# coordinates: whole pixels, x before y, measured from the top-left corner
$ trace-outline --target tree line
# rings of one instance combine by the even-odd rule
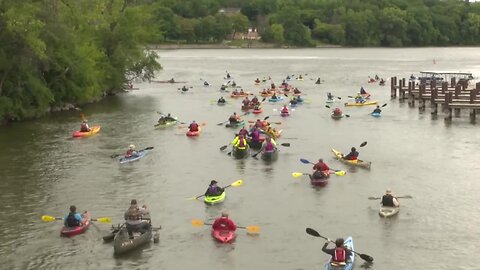
[[[323,44],[347,46],[385,46],[389,47],[424,46],[480,45],[480,3],[457,0],[196,0],[4,0],[0,4],[0,122],[42,115],[52,107],[68,103],[80,104],[97,100],[106,94],[121,90],[127,81],[136,78],[148,80],[154,76],[154,72],[161,68],[156,53],[146,49],[147,44],[176,43],[219,43],[238,32],[244,32],[250,27],[258,29],[263,41],[276,44],[308,47]],[[218,12],[223,8],[237,8],[238,12]]]

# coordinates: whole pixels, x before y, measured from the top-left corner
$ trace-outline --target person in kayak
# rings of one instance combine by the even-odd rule
[[[221,91],[226,91],[227,89],[227,85],[223,84],[220,88]]]
[[[212,180],[204,195],[207,196],[217,196],[221,195],[224,191],[224,188],[217,186],[218,181]]]
[[[268,152],[272,152],[277,150],[275,149],[277,149],[275,140],[269,136],[268,135],[263,143],[262,147],[263,151]]]
[[[243,89],[242,87],[240,90],[240,95],[246,95],[246,94]]]
[[[134,144],[130,144],[128,148],[126,153],[125,156],[127,158],[135,156],[139,155],[138,154],[136,150],[135,152],[135,146]]]
[[[316,84],[321,84],[321,80],[319,76],[317,80],[315,83]]]
[[[132,199],[130,206],[124,214],[125,223],[129,234],[130,238],[133,238],[133,232],[139,232],[142,234],[148,231],[150,227],[150,223],[142,219],[147,217],[149,213],[148,212],[145,205],[139,207],[136,199]]]
[[[80,132],[88,132],[92,130],[89,127],[87,122],[88,122],[85,118],[82,122],[80,129]]]
[[[248,107],[251,101],[249,99],[247,95],[244,100],[243,99],[242,103],[244,107]]]
[[[337,238],[335,242],[336,247],[332,249],[327,249],[328,244],[332,242],[334,242],[329,239],[327,239],[327,241],[322,248],[322,251],[327,254],[331,255],[331,264],[341,266],[346,264],[349,257],[351,256],[352,252],[348,249],[344,247],[344,239],[342,238]]]
[[[284,105],[281,110],[281,113],[286,114],[290,113],[289,112],[289,110],[287,106],[287,105]]]
[[[301,99],[301,96],[297,96],[296,99],[298,103],[300,103],[304,101],[302,97]]]
[[[330,169],[328,165],[325,163],[324,162],[322,158],[321,157],[315,165],[314,163],[313,170],[315,170],[312,177],[315,179],[322,179],[328,176],[329,174]]]
[[[234,89],[232,93],[232,95],[236,95],[234,96],[240,95],[240,94],[237,89]]]
[[[230,219],[229,220],[228,212],[227,214],[224,210],[221,214],[221,217],[216,219],[212,225],[212,229],[215,230],[222,230],[235,231],[237,227],[235,223]]]
[[[272,128],[269,124],[267,127],[266,134],[272,138],[275,139],[277,138],[277,132],[275,128]]]
[[[373,113],[377,114],[381,114],[382,110],[381,111],[380,106],[377,106],[375,110],[374,108],[374,112],[373,110],[372,115]]]
[[[235,149],[236,148],[242,150],[246,149],[247,145],[247,142],[244,136],[243,135],[239,135],[235,137],[235,138],[231,143]]]
[[[172,79],[168,80],[169,83],[175,83],[175,82],[174,78],[170,78]]]
[[[244,138],[246,138],[248,134],[248,131],[244,128],[246,127],[242,127],[242,129],[240,129],[238,133],[239,135],[243,135]]]
[[[335,108],[332,112],[334,116],[342,116],[343,114],[343,113],[340,108]]]
[[[239,115],[238,117],[235,111],[233,114],[233,115],[230,116],[229,119],[230,124],[235,124],[241,121],[241,119]]]
[[[231,78],[231,75],[227,72],[226,78],[229,79]]]
[[[264,129],[264,126],[265,128],[264,122],[259,119],[258,118],[254,126],[255,127],[257,127],[259,129]]]
[[[204,86],[209,86],[210,84],[206,81],[204,81]]]
[[[190,132],[195,132],[199,131],[199,126],[195,121],[191,121],[193,122],[188,126],[190,127],[188,127]]]
[[[250,102],[253,106],[254,104],[254,106],[259,104],[259,100],[258,100],[257,96],[254,96]]]
[[[375,76],[375,80],[379,80],[379,78],[377,74]]]
[[[383,86],[384,84],[385,86],[385,80],[382,78],[379,83],[379,85]]]
[[[283,80],[281,86],[286,86],[284,87],[288,86],[288,82],[287,84],[285,80]]]
[[[267,79],[264,77],[262,78],[262,82],[266,82]]]
[[[299,75],[298,79],[300,80],[304,80],[303,79],[302,75]]]
[[[217,103],[224,103],[222,104],[226,103],[226,101],[223,97],[222,95],[222,97],[218,99]]]
[[[253,82],[257,83],[260,83],[261,82],[259,78],[255,78],[257,79]]]
[[[271,99],[275,100],[279,98],[277,97],[275,91],[271,97]]]
[[[188,88],[184,85],[181,90],[184,92],[188,91]]]
[[[298,94],[296,95],[303,93],[296,87],[295,87],[293,92],[295,93],[293,94]]]
[[[360,93],[357,93],[357,96],[355,98],[355,103],[364,103],[365,101],[363,97]]]
[[[381,202],[382,206],[391,207],[399,207],[400,205],[396,197],[393,196],[392,193],[391,189],[387,189],[385,195],[383,195],[382,200]]]
[[[237,85],[235,81],[233,81],[232,84],[233,88],[234,87]]]
[[[260,133],[259,129],[255,126],[253,126],[251,132],[247,135],[251,137],[251,141],[256,142],[260,142]]]
[[[162,116],[159,120],[158,122],[160,123],[160,121],[165,122],[170,122],[175,121],[177,120],[173,117],[172,117],[170,113],[168,113],[167,116],[162,115]]]
[[[348,155],[342,157],[343,159],[348,160],[357,160],[359,155],[359,153],[357,152],[355,147],[353,147],[352,146],[351,151]]]
[[[327,99],[329,100],[333,100],[334,98],[334,97],[331,92],[328,92],[327,95]]]
[[[72,205],[71,205],[69,210],[71,211],[64,217],[64,226],[67,227],[75,227],[80,226],[87,220],[83,220],[83,219],[82,215],[76,212],[76,206]]]
[[[298,98],[294,97],[290,100],[290,105],[293,106],[297,105],[298,103],[297,99]]]
[[[287,82],[289,80],[291,80],[291,78],[288,74],[286,78]]]
[[[271,89],[274,90],[275,90],[276,86],[274,83],[271,83]]]

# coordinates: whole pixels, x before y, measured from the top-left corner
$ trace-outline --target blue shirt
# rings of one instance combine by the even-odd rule
[[[77,213],[76,212],[74,216],[80,223],[82,220],[82,218],[81,214]],[[68,214],[64,217],[65,221],[67,219],[69,214]]]

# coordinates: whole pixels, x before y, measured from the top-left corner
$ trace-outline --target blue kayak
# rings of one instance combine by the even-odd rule
[[[145,150],[137,152],[137,155],[132,156],[128,157],[123,157],[119,159],[120,164],[122,164],[132,162],[140,159],[144,157],[147,153],[147,152],[148,151]]]
[[[354,262],[355,258],[355,254],[352,252],[350,257],[348,258],[346,263],[343,264],[339,264],[331,263],[331,257],[328,261],[325,266],[325,270],[349,270],[353,269]],[[354,251],[353,240],[351,236],[350,236],[345,239],[344,246],[349,249],[353,251]]]
[[[381,113],[372,113],[370,114],[374,117],[378,117],[377,118],[381,116]]]
[[[277,96],[276,100],[275,98],[269,98],[269,102],[276,102],[280,101],[284,99],[285,98],[281,96]]]

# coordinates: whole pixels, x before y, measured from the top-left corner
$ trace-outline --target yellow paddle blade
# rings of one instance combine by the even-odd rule
[[[107,217],[101,217],[93,220],[104,223],[110,223],[112,222],[111,218]]]
[[[303,176],[303,173],[297,172],[293,172],[292,175],[295,179],[296,178]]]
[[[231,186],[236,187],[241,186],[243,184],[243,180],[238,180],[236,181],[231,184]]]
[[[42,221],[47,222],[51,222],[56,220],[56,218],[52,216],[45,215],[44,214],[41,218]]]
[[[258,226],[246,226],[246,229],[248,233],[256,234],[260,233],[260,227]]]
[[[192,219],[191,224],[196,227],[200,227],[204,225],[204,222],[200,220],[193,220]]]
[[[337,171],[336,170],[335,175],[342,176],[343,176],[347,173],[344,171]]]

